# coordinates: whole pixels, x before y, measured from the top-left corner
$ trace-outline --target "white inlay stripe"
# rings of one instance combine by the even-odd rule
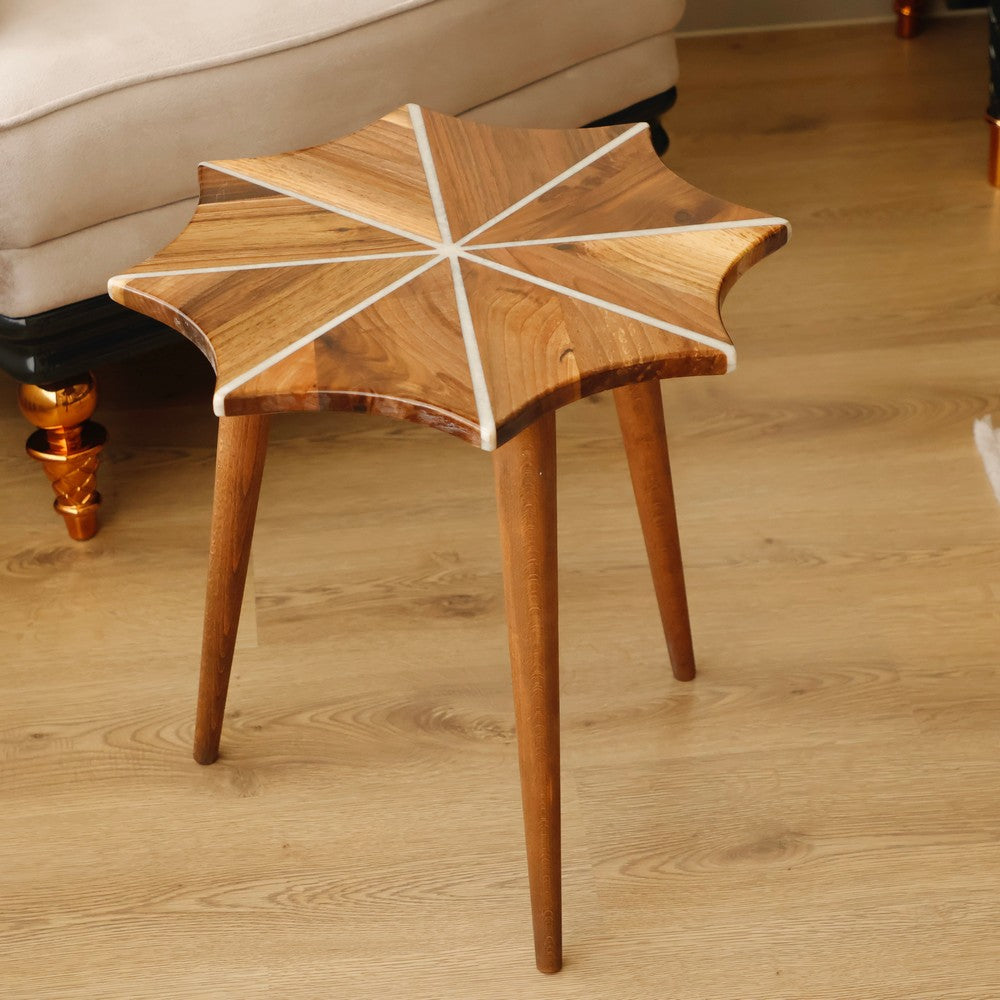
[[[449,224],[439,181],[421,108],[417,105],[410,103],[407,107],[424,170],[432,205],[440,232],[441,242],[449,245],[452,241]]]
[[[306,266],[405,258],[410,257],[427,257],[439,254],[436,249],[415,251],[347,256],[343,257],[261,262],[249,264],[237,264],[220,266],[143,272],[131,272],[121,276],[125,280],[171,276],[235,272],[251,270]]]
[[[275,192],[333,213],[339,214],[370,226],[411,240],[429,247],[436,247],[436,242],[427,238],[335,205],[318,200],[299,192],[276,185],[222,166],[215,162],[209,161],[201,165]]]
[[[445,259],[439,254],[419,267],[409,272],[333,318],[319,327],[311,331],[217,389],[213,398],[214,413],[219,416],[225,415],[224,401],[226,396],[240,386],[273,366],[277,363],[383,298]]]
[[[486,382],[468,298],[452,238],[439,180],[421,108],[413,103],[407,106],[424,169],[432,204],[441,234],[443,246],[448,252],[456,302],[480,429],[482,450],[491,451],[495,449],[497,439],[495,419]]]
[[[470,240],[538,198],[607,154],[633,137],[649,129],[648,123],[638,123],[629,129],[568,168],[558,175],[514,203],[469,233],[458,241],[458,245],[467,245]]]
[[[610,232],[484,244],[465,245],[464,249],[469,251],[506,248],[521,246],[535,246],[577,242],[594,241],[675,234],[679,233],[748,228],[760,228],[778,226],[784,226],[790,230],[790,224],[787,220],[776,217],[685,225],[638,230]]]
[[[459,251],[462,257],[509,275],[567,296],[615,313],[720,351],[727,359],[727,371],[731,371],[735,368],[736,358],[735,348],[729,343],[647,315],[620,305],[600,299],[572,288],[555,283],[542,278],[472,254],[464,251]]]
[[[457,255],[452,255],[450,261],[457,306],[470,374],[470,378],[480,424],[482,449],[486,451],[495,450],[497,443],[497,434],[495,420],[489,395],[468,299]]]

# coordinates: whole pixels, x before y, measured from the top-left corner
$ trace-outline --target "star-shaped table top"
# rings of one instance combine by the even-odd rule
[[[652,149],[644,125],[572,130],[534,130],[492,127],[407,105],[355,133],[317,147],[273,156],[212,162],[200,166],[201,202],[180,236],[147,261],[108,282],[114,300],[175,327],[197,344],[214,364],[218,381],[213,404],[218,415],[317,409],[366,410],[431,424],[492,451],[541,414],[587,394],[643,379],[722,373],[734,366],[735,354],[719,313],[720,302],[737,275],[787,241],[787,223],[702,193],[665,168]]]

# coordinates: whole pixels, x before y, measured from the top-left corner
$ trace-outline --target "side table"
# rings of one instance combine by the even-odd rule
[[[300,410],[355,410],[404,418],[449,432],[494,454],[537,968],[554,973],[562,963],[561,916],[555,441],[555,409],[588,394],[613,389],[674,676],[689,681],[695,672],[658,379],[723,373],[733,368],[734,351],[719,314],[720,301],[740,273],[787,241],[787,223],[700,192],[664,168],[650,146],[646,125],[559,131],[494,128],[409,105],[344,138],[299,152],[201,165],[201,201],[187,229],[155,256],[108,283],[112,299],[175,327],[203,350],[218,374],[213,406],[220,419],[195,759],[204,765],[216,760],[266,447],[269,413]]]

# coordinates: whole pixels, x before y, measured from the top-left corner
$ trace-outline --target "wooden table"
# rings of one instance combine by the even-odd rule
[[[219,439],[195,758],[206,765],[216,760],[267,441],[269,413],[299,410],[361,410],[416,421],[454,434],[494,454],[537,965],[548,973],[561,967],[558,657],[554,410],[582,396],[613,388],[674,675],[687,681],[695,672],[658,379],[731,371],[736,355],[719,314],[720,301],[741,272],[786,242],[787,223],[700,192],[664,168],[650,146],[647,125],[556,131],[493,128],[409,105],[344,138],[300,152],[201,165],[201,201],[188,228],[155,256],[108,283],[114,300],[173,326],[199,346],[216,368]]]

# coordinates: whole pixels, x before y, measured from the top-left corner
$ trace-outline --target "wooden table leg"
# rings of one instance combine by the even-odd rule
[[[238,627],[268,436],[269,417],[265,415],[220,417],[219,428],[201,669],[195,736],[194,757],[199,764],[211,764],[217,759],[230,673]]]
[[[513,682],[530,891],[537,967],[547,973],[557,972],[562,966],[558,645],[555,429],[554,413],[545,414],[493,454],[504,570],[504,587]]]
[[[679,680],[692,680],[695,675],[695,666],[663,411],[658,380],[627,385],[614,390],[615,400],[664,632],[674,675]]]

